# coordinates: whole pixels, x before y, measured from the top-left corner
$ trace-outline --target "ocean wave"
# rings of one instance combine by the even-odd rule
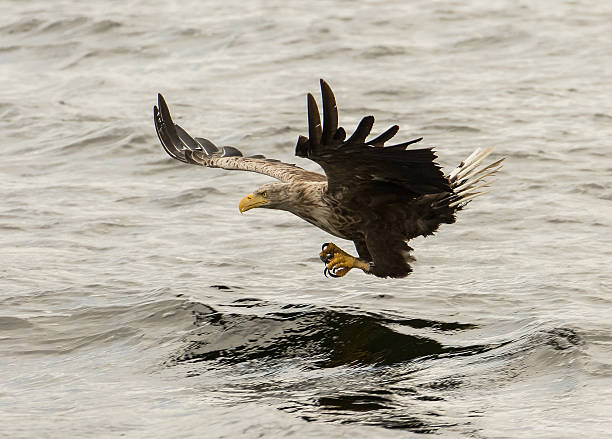
[[[241,312],[221,311],[216,307],[206,306],[191,310],[195,328],[182,340],[183,347],[165,360],[165,367],[186,370],[189,377],[200,376],[203,383],[216,381],[222,375],[232,384],[214,392],[231,394],[246,401],[267,401],[281,410],[296,414],[310,421],[353,423],[427,433],[458,426],[422,403],[450,405],[460,392],[494,388],[498,391],[538,375],[545,376],[583,354],[584,339],[576,329],[534,322],[510,327],[493,337],[485,336],[486,342],[465,343],[488,333],[500,331],[473,324],[404,318],[357,310],[322,308],[304,304],[284,306],[251,298],[245,298],[222,306]]]
[[[394,319],[375,314],[356,314],[330,309],[304,309],[298,305],[262,315],[234,314],[222,314],[212,311],[207,314],[195,314],[196,324],[202,328],[193,332],[189,338],[188,346],[170,362],[217,361],[222,363],[233,364],[260,359],[277,359],[298,357],[307,359],[318,358],[311,366],[316,367],[333,367],[345,365],[389,365],[428,357],[470,354],[487,350],[490,346],[480,345],[463,347],[445,346],[433,339],[421,336],[406,334],[390,327],[429,328],[441,331],[455,331],[473,327],[468,324],[428,321],[421,319]]]

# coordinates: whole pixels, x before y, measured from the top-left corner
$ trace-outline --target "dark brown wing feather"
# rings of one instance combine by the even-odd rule
[[[380,277],[388,277],[399,278],[407,276],[413,270],[408,263],[415,260],[410,254],[411,248],[407,244],[402,236],[384,230],[376,231],[373,230],[368,232],[365,240],[368,250],[372,257],[373,263],[371,267],[371,273]]]
[[[400,191],[388,184],[381,184],[376,188],[364,189],[362,196],[357,199],[347,200],[347,204],[357,207],[361,218],[359,238],[354,239],[355,246],[361,259],[369,262],[373,262],[372,273],[382,277],[403,277],[412,272],[409,263],[413,260],[409,253],[412,249],[405,242],[417,236],[427,236],[433,234],[442,223],[455,223],[455,212],[460,208],[452,208],[447,205],[435,207],[436,201],[446,195],[442,193],[413,197]]]
[[[296,156],[308,158],[319,164],[325,171],[328,181],[328,193],[332,195],[351,191],[356,185],[374,181],[383,181],[393,183],[416,195],[441,192],[450,190],[448,180],[435,162],[436,156],[431,148],[407,150],[406,147],[421,140],[421,138],[383,148],[384,144],[395,136],[399,128],[395,125],[374,139],[368,141],[367,137],[373,128],[374,117],[368,115],[362,119],[354,133],[346,141],[344,129],[337,127],[338,121],[337,105],[332,90],[325,81],[321,79],[321,86],[323,101],[323,127],[316,101],[312,95],[308,94],[309,138],[300,136],[296,149]]]

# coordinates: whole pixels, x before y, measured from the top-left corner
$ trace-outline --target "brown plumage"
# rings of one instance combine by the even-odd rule
[[[373,116],[364,117],[353,134],[347,140],[345,130],[338,126],[338,114],[334,94],[327,83],[321,79],[323,123],[314,97],[308,93],[308,137],[299,136],[295,155],[313,160],[323,168],[325,175],[305,170],[294,165],[258,156],[244,157],[238,149],[226,146],[220,149],[207,139],[194,138],[173,122],[164,99],[159,94],[158,105],[153,109],[157,133],[164,148],[171,157],[184,162],[203,166],[256,172],[276,178],[279,182],[266,184],[240,202],[241,212],[256,207],[286,210],[337,237],[354,241],[360,259],[353,258],[332,244],[324,244],[321,257],[327,265],[324,273],[342,277],[353,267],[380,277],[404,277],[412,271],[409,262],[413,261],[407,241],[415,237],[432,235],[442,223],[454,223],[456,211],[461,209],[487,185],[481,181],[501,168],[502,159],[485,167],[480,165],[493,149],[477,150],[446,176],[435,162],[436,155],[431,148],[406,149],[423,138],[384,147],[400,128],[396,124],[374,139],[367,140],[374,123]]]

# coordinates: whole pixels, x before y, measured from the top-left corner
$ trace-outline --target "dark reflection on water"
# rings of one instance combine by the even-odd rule
[[[366,411],[376,410],[388,408],[388,404],[392,403],[389,398],[373,395],[339,395],[332,397],[322,397],[317,400],[318,404],[322,407],[333,410]]]
[[[261,316],[228,313],[224,314],[208,308],[193,311],[198,329],[191,334],[188,346],[175,358],[176,362],[210,361],[215,360],[222,363],[233,364],[259,359],[276,359],[301,357],[319,360],[309,363],[312,367],[327,368],[348,365],[390,365],[427,357],[446,355],[467,355],[488,350],[491,346],[479,345],[464,347],[443,346],[440,342],[426,337],[406,334],[391,329],[388,325],[411,328],[434,328],[440,331],[456,331],[474,327],[475,325],[411,319],[396,320],[374,314],[355,314],[329,309],[302,309],[299,305]],[[258,302],[243,301],[234,305],[246,308],[256,306]]]
[[[314,401],[312,408],[317,409],[306,415],[310,421],[353,423],[382,427],[390,429],[403,429],[418,433],[436,433],[440,428],[450,427],[455,424],[443,422],[437,419],[440,415],[432,410],[425,414],[419,413],[413,402],[400,401],[391,391],[380,391],[385,395],[377,395],[373,390],[346,394],[340,394],[319,397]],[[437,399],[430,399],[426,396],[413,397],[413,400],[429,401]]]
[[[241,363],[249,364],[247,374],[260,362],[260,368],[266,370],[282,370],[282,363],[291,359],[300,361],[301,372],[294,376],[295,382],[289,383],[277,378],[246,379],[232,392],[247,393],[257,402],[269,396],[292,402],[282,404],[278,409],[298,414],[306,421],[356,423],[393,429],[403,429],[419,433],[432,433],[451,424],[439,422],[437,412],[418,413],[417,401],[440,401],[442,397],[430,394],[433,389],[402,386],[416,369],[413,365],[415,361],[478,353],[493,348],[484,344],[465,347],[446,346],[431,338],[403,333],[426,328],[434,332],[450,333],[476,328],[471,324],[395,318],[357,310],[318,308],[306,305],[271,306],[270,312],[253,315],[269,306],[267,302],[243,298],[230,304],[229,308],[237,308],[248,314],[224,313],[204,305],[196,305],[192,311],[197,328],[189,335],[186,347],[172,359],[168,364],[197,363],[205,370],[208,361],[214,368],[233,367]],[[329,370],[333,368],[347,372],[340,377],[332,378],[308,379],[308,371]],[[449,389],[462,383],[456,379],[439,385]],[[197,376],[199,371],[192,369],[188,375]]]

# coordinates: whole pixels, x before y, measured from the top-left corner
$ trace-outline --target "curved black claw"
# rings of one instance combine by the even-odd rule
[[[320,258],[323,263],[327,265],[334,257],[334,251],[328,251],[329,247],[330,247],[331,243],[325,243],[321,246],[322,250]],[[337,278],[341,276],[335,275],[336,268],[330,269],[325,266],[324,273],[325,277]]]
[[[329,247],[330,243],[324,243],[322,246],[322,253],[326,253],[324,255],[320,255],[320,260],[326,264],[329,263],[334,256],[334,254],[332,251],[331,253],[327,251],[328,247]]]
[[[341,276],[339,276],[334,273],[335,271],[335,269],[330,270],[326,267],[324,270],[324,273],[325,277],[339,278]]]

